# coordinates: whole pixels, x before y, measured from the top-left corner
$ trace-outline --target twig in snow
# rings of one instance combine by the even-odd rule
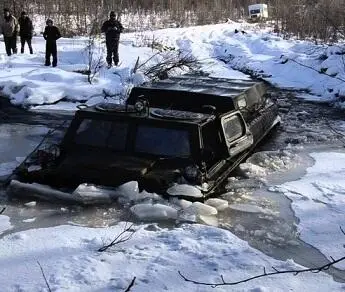
[[[342,233],[345,235],[345,232],[341,226],[339,226]]]
[[[6,209],[6,206],[5,208],[4,206],[0,212],[1,215]]]
[[[286,63],[287,61],[291,61],[299,65],[312,70],[318,72],[320,74],[322,74],[335,79],[339,80],[343,82],[345,82],[345,79],[340,78],[329,74],[325,72],[321,72],[318,70],[312,67],[299,62],[293,59],[291,59],[287,58],[285,62]]]
[[[231,286],[236,285],[254,280],[259,278],[280,274],[292,274],[295,276],[299,275],[297,274],[308,272],[317,273],[328,270],[331,266],[335,265],[335,264],[345,260],[345,256],[338,259],[333,259],[331,256],[331,262],[322,266],[314,268],[309,268],[294,270],[288,270],[280,271],[273,267],[271,268],[275,271],[267,273],[265,268],[264,267],[263,273],[252,277],[246,278],[242,280],[230,282],[225,281],[223,276],[221,275],[220,277],[221,281],[214,283],[197,281],[189,278],[187,277],[179,271],[178,272],[181,277],[187,282],[189,282],[200,285],[209,286],[213,288],[215,288],[221,286]]]
[[[116,245],[127,241],[131,239],[131,238],[135,232],[136,231],[132,229],[133,224],[132,224],[129,226],[127,226],[127,221],[123,231],[118,234],[115,238],[114,240],[113,240],[108,244],[98,249],[99,252],[103,252],[110,248],[111,247]]]
[[[133,286],[135,282],[136,278],[137,277],[134,277],[129,285],[126,289],[125,292],[129,292],[130,290]]]
[[[43,269],[39,261],[37,261],[38,264],[41,270],[41,272],[45,281],[48,291],[50,292],[52,291],[50,287],[46,277]]]

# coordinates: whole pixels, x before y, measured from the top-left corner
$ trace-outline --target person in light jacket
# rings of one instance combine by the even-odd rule
[[[46,51],[45,62],[45,66],[50,66],[51,64],[50,58],[52,55],[53,59],[52,66],[55,67],[57,66],[57,46],[56,42],[61,36],[59,29],[55,26],[54,27],[53,22],[51,19],[47,19],[46,23],[47,25],[44,31],[43,36],[46,41]]]
[[[5,8],[4,9],[4,19],[1,25],[1,33],[2,33],[4,37],[4,41],[7,55],[10,56],[17,53],[17,42],[18,26],[18,22],[16,18],[12,15],[9,9]]]

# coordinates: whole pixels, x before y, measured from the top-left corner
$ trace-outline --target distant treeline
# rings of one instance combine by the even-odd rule
[[[307,38],[320,39],[324,41],[331,41],[343,36],[345,31],[345,0],[270,0],[264,1],[244,0],[127,0],[11,0],[6,1],[0,0],[0,8],[9,7],[17,17],[23,9],[32,15],[40,15],[46,18],[51,17],[58,24],[65,35],[84,34],[89,33],[91,24],[96,28],[107,18],[109,11],[114,10],[122,20],[129,31],[152,29],[165,27],[199,25],[225,22],[229,19],[236,20],[248,17],[248,5],[258,3],[266,3],[269,8],[269,18],[276,24],[276,28],[284,35],[292,34],[302,39]]]

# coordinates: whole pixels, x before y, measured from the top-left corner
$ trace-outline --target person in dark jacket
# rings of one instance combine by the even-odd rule
[[[25,43],[27,43],[29,48],[30,54],[33,54],[32,43],[33,29],[33,25],[31,19],[30,19],[25,11],[23,11],[18,21],[19,21],[20,30],[19,32],[21,43],[21,52],[23,55],[24,51]]]
[[[7,56],[11,56],[12,53],[15,54],[17,53],[17,42],[18,26],[18,22],[16,18],[11,14],[9,9],[5,8],[4,11],[4,17],[3,21],[1,25],[1,33],[3,34],[4,38],[5,45]]]
[[[110,68],[112,65],[112,61],[114,62],[115,66],[118,66],[119,60],[119,55],[118,50],[119,44],[120,34],[123,30],[123,26],[122,25],[116,18],[115,12],[111,10],[110,15],[110,19],[104,22],[101,28],[101,32],[105,33],[106,39],[107,55],[106,60]]]
[[[45,66],[50,66],[51,62],[50,61],[51,54],[53,58],[52,66],[55,67],[57,66],[57,49],[56,40],[57,40],[62,37],[61,36],[59,29],[55,26],[53,25],[53,21],[49,18],[46,22],[47,26],[46,26],[44,31],[43,36],[46,41],[46,49]]]

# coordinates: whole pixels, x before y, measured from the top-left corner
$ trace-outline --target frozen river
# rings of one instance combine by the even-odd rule
[[[304,174],[307,167],[313,165],[313,159],[309,156],[310,152],[327,151],[344,151],[343,137],[335,130],[341,128],[342,119],[342,113],[330,107],[301,101],[296,99],[288,92],[283,95],[273,92],[279,102],[283,121],[282,127],[260,146],[257,152],[250,157],[247,164],[243,164],[240,168],[228,182],[224,188],[224,192],[220,197],[228,202],[229,207],[218,213],[218,215],[203,221],[195,221],[218,226],[229,230],[254,247],[275,258],[285,260],[291,258],[296,262],[308,267],[320,266],[328,262],[327,257],[315,248],[303,242],[299,237],[296,226],[298,220],[291,208],[291,200],[280,193],[269,190],[271,186],[298,179]],[[0,206],[6,208],[4,214],[10,217],[12,228],[1,235],[28,229],[55,226],[67,224],[94,227],[101,227],[113,225],[122,220],[139,221],[129,212],[130,205],[117,203],[105,207],[97,206],[85,207],[13,198],[7,198],[5,188],[1,188],[1,195]],[[64,117],[38,116],[25,118],[27,123],[20,122],[22,113],[10,112],[4,122],[0,124],[0,175],[3,181],[7,179],[11,172],[37,145],[49,130],[61,123]],[[329,271],[338,281],[345,281],[345,273],[332,267]],[[159,223],[172,228],[182,221],[165,221]]]

